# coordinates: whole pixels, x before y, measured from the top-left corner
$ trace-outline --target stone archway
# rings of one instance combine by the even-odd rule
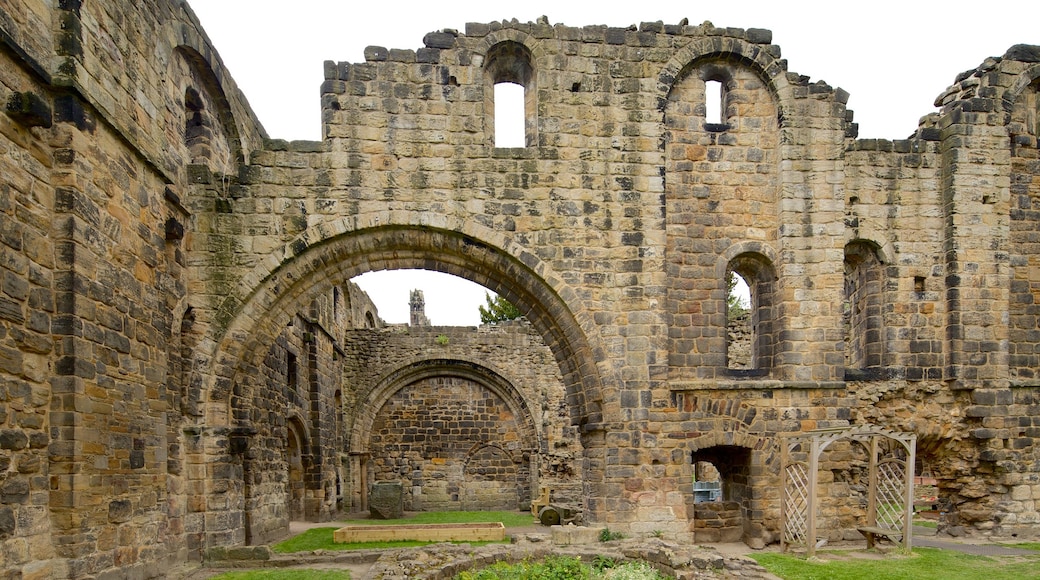
[[[303,455],[304,440],[301,433],[302,426],[294,420],[289,422],[286,438],[287,476],[286,502],[288,516],[291,521],[305,520],[305,473]]]
[[[263,364],[262,356],[300,307],[356,275],[370,270],[416,268],[434,270],[467,278],[503,295],[522,310],[553,355],[562,375],[571,423],[593,431],[603,422],[601,373],[609,361],[598,362],[586,334],[595,325],[572,289],[534,256],[497,233],[483,232],[502,245],[493,245],[464,233],[421,226],[372,227],[350,232],[346,222],[316,228],[256,266],[240,288],[227,296],[209,320],[208,334],[195,354],[193,384],[201,386],[206,404],[204,433],[219,436],[220,429],[245,427],[253,423],[247,418],[267,412],[271,404],[248,377]],[[269,438],[263,432],[252,438],[253,446],[265,447]],[[366,486],[376,481],[362,474]],[[369,472],[375,467],[371,461],[366,461]],[[324,462],[317,469],[326,470]]]
[[[597,357],[587,337],[595,326],[573,289],[536,257],[502,238],[502,248],[458,231],[447,231],[424,226],[375,227],[344,233],[345,224],[322,227],[303,236],[263,262],[245,280],[260,282],[244,285],[224,300],[204,348],[197,356],[209,373],[195,378],[209,391],[208,421],[219,424],[232,416],[227,394],[240,375],[248,376],[253,357],[260,357],[264,346],[274,340],[288,318],[312,297],[327,291],[336,283],[372,270],[417,268],[443,272],[471,280],[507,298],[521,310],[552,351],[564,376],[573,423],[590,427],[603,422],[601,373],[608,362]],[[484,232],[489,239],[502,237],[492,232]]]
[[[493,370],[468,361],[435,359],[414,362],[387,374],[361,405],[362,413],[352,428],[350,446],[353,456],[370,458],[365,464],[365,479],[370,482],[397,481],[409,492],[405,494],[405,510],[453,510],[516,509],[529,501],[534,483],[532,469],[544,444],[528,405],[523,396],[509,381]]]

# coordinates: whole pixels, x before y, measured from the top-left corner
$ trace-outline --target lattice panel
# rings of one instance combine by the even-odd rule
[[[799,462],[790,464],[786,468],[786,487],[783,491],[784,495],[785,527],[783,531],[785,541],[789,543],[806,543],[809,508],[809,469],[806,463]]]
[[[906,491],[905,462],[898,459],[889,459],[879,463],[877,467],[877,526],[886,529],[899,530],[903,529],[907,511],[905,503]]]

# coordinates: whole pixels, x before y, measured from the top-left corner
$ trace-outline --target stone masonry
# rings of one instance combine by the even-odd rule
[[[859,140],[845,91],[790,70],[768,30],[649,22],[626,28],[503,21],[429,33],[417,49],[369,47],[362,63],[327,63],[321,92],[322,142],[270,140],[185,2],[166,0],[2,0],[0,4],[0,497],[0,576],[11,578],[160,577],[175,564],[286,534],[290,518],[323,519],[359,505],[367,485],[396,465],[419,502],[463,503],[468,489],[486,505],[528,500],[551,463],[554,442],[566,442],[573,470],[564,480],[591,523],[633,535],[659,533],[678,541],[695,541],[699,528],[692,479],[696,462],[708,461],[721,473],[726,526],[757,542],[775,540],[779,515],[779,435],[867,423],[918,435],[919,467],[937,480],[944,527],[976,533],[1037,535],[1040,512],[1040,46],[1015,45],[956,76],[907,140]],[[544,363],[526,377],[479,348],[502,337],[445,333],[394,335],[347,281],[368,270],[428,268],[468,278],[508,298],[531,324],[508,340],[540,339]],[[860,457],[838,448],[824,463],[821,534],[840,535],[864,517],[854,504],[834,498],[855,489]],[[502,433],[502,442],[466,449],[434,426],[438,449],[403,440],[408,430],[436,421],[421,411],[431,405],[463,430],[459,401],[479,401],[483,433]],[[751,287],[749,362],[730,365],[725,283],[733,271]],[[524,86],[525,147],[495,148],[495,83]],[[439,355],[430,373],[381,382],[371,370],[421,346]],[[721,117],[706,118],[706,86],[720,89]],[[361,344],[385,339],[388,352],[359,354]],[[435,465],[469,488],[437,484]],[[388,401],[401,413],[379,413]]]

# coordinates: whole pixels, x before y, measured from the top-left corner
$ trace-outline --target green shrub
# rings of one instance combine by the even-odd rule
[[[606,542],[623,539],[625,537],[623,533],[619,532],[613,532],[608,529],[610,528],[605,528],[600,532],[599,539],[602,542]]]

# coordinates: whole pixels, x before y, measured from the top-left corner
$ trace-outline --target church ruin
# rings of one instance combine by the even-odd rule
[[[956,77],[908,139],[859,141],[844,91],[789,70],[768,30],[648,22],[629,28],[500,22],[429,33],[417,50],[369,48],[362,63],[325,63],[321,142],[270,140],[185,2],[11,0],[0,3],[0,165],[0,568],[8,578],[153,577],[226,548],[284,537],[291,519],[328,520],[340,511],[362,509],[369,484],[400,480],[414,509],[521,506],[547,485],[581,503],[586,520],[632,535],[657,533],[682,541],[714,541],[698,521],[696,474],[719,472],[718,500],[726,505],[727,536],[771,543],[778,531],[780,437],[818,429],[869,426],[916,434],[918,469],[936,478],[943,525],[978,533],[1036,535],[1040,524],[1040,47],[1016,45]],[[525,324],[461,331],[387,328],[350,279],[369,270],[423,268],[465,277],[503,295],[527,316]],[[726,282],[735,271],[751,288],[747,362],[731,365]],[[495,84],[524,87],[524,147],[496,148]],[[847,497],[858,459],[830,457],[819,477],[825,497]],[[856,503],[835,499],[820,505],[820,530],[840,534],[863,516]],[[462,445],[451,430],[469,429],[480,444]],[[723,105],[717,118],[706,118],[708,93]]]

